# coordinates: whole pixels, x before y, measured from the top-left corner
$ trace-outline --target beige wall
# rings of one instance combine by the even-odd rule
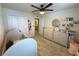
[[[59,11],[53,12],[43,15],[43,18],[41,20],[43,19],[45,21],[40,21],[40,24],[41,22],[44,23],[45,30],[44,31],[45,31],[44,34],[45,37],[51,40],[53,40],[53,33],[52,35],[53,31],[51,31],[53,30],[52,23],[53,18],[54,19],[58,19],[62,21],[62,20],[66,20],[66,17],[73,17],[75,21],[76,20],[79,20],[79,8],[69,8],[71,9],[67,9]],[[61,40],[59,40],[63,42],[59,42],[61,43],[64,42],[63,44],[63,46],[65,42],[66,44],[67,43],[67,39],[64,39],[64,38]],[[40,34],[44,35],[43,34],[42,28],[43,30],[42,26],[41,28],[42,25],[40,27],[41,32],[40,30]],[[79,28],[79,25],[77,25],[77,27],[76,25],[74,29],[77,29],[78,32]],[[62,35],[59,35],[55,37],[60,37],[61,36],[62,37]],[[63,33],[65,36],[65,38],[68,38],[66,37],[68,36]],[[57,39],[56,41],[58,42]],[[52,28],[52,30],[50,29]],[[56,34],[57,34],[57,33],[56,32]],[[65,41],[63,41],[63,40],[64,40]]]
[[[2,8],[0,3],[0,47],[1,49],[1,45],[3,41],[4,37],[4,31],[3,24],[2,13]]]
[[[35,26],[34,21],[35,15],[34,15],[31,13],[22,12],[17,10],[10,9],[6,8],[3,8],[3,17],[5,26],[5,30],[7,30],[12,27],[8,27],[8,21],[7,23],[8,19],[8,15],[13,15],[19,18],[18,20],[20,20],[19,16],[20,17],[24,17],[25,19],[25,21],[23,21],[24,22],[22,23],[20,24],[23,25],[25,25],[23,23],[24,23],[26,23],[26,29],[25,31],[23,27],[21,29],[26,36],[26,37],[31,36],[32,38],[35,34],[35,30],[33,29],[35,29],[34,24]],[[32,24],[32,29],[30,34],[29,36],[28,29],[28,25],[27,21],[30,20]],[[18,22],[19,24],[21,21]],[[19,26],[20,26],[20,25],[19,25]],[[25,27],[25,26],[24,26],[24,27]]]

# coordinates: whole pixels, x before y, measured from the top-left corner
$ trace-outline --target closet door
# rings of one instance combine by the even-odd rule
[[[28,35],[28,25],[26,17],[18,17],[18,26],[22,33],[27,37]]]
[[[62,45],[67,47],[68,35],[68,33],[58,32],[59,31],[54,31],[54,41]]]

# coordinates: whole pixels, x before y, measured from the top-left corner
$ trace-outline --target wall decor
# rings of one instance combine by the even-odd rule
[[[60,32],[66,33],[66,29],[59,29],[59,33]]]
[[[74,24],[79,24],[79,21],[74,21]]]
[[[73,23],[69,23],[69,27],[73,27],[74,24]]]
[[[58,19],[54,19],[52,22],[52,26],[57,27],[61,26],[60,25],[60,21]]]
[[[62,26],[65,26],[67,24],[62,24]]]
[[[67,21],[73,21],[73,17],[66,17]]]
[[[67,25],[66,29],[69,30],[71,30],[72,29],[74,25],[74,21],[73,17],[66,17]]]
[[[28,20],[28,27],[30,32],[32,25],[31,27],[31,22],[32,21]]]

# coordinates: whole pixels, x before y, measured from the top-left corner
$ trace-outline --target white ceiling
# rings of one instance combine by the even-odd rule
[[[47,3],[2,3],[2,7],[13,9],[22,11],[27,12],[32,12],[33,10],[37,10],[29,5],[32,5],[30,4],[37,6],[41,6],[39,5],[43,4],[47,5]],[[77,7],[79,6],[79,3],[54,3],[53,5],[48,8],[50,9],[54,9],[52,10],[57,11],[70,8]]]

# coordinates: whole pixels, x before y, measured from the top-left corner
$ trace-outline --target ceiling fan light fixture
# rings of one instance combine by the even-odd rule
[[[37,12],[42,15],[46,12],[44,11],[54,11],[51,9],[49,9],[47,8],[54,4],[50,3],[49,4],[48,3],[45,7],[44,4],[41,4],[40,7],[39,7],[32,5],[30,5],[38,10],[31,11],[33,12]]]
[[[45,12],[44,11],[40,11],[40,13],[42,16]]]

